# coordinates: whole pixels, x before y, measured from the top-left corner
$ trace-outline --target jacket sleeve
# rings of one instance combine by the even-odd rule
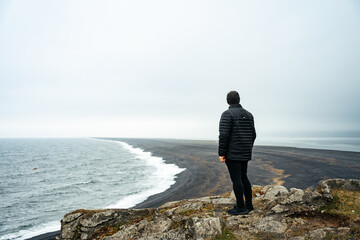
[[[255,127],[254,120],[253,118],[252,124],[253,138],[253,144],[254,144],[256,137],[256,132]]]
[[[231,134],[232,126],[232,119],[231,115],[229,111],[225,111],[221,116],[221,117],[219,125],[219,139],[218,152],[219,156],[226,156],[226,155],[228,148]]]

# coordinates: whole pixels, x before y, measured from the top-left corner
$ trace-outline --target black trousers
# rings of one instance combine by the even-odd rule
[[[247,173],[248,161],[240,161],[230,160],[226,159],[226,163],[233,185],[233,189],[236,197],[237,205],[240,208],[244,208],[245,206],[249,207],[252,206],[252,193],[251,184],[247,176]],[[245,197],[245,204],[244,201],[244,195]]]

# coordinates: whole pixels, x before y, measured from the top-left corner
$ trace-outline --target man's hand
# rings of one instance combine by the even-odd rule
[[[225,162],[226,161],[225,156],[219,156],[220,163],[221,162]]]

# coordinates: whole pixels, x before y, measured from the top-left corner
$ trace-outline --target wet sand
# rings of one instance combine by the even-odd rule
[[[163,193],[157,194],[150,197],[145,201],[135,206],[134,208],[142,208],[157,207],[167,202],[190,198],[200,197],[225,193],[232,190],[231,182],[225,164],[219,162],[217,152],[217,141],[184,140],[162,139],[135,139],[113,138],[103,138],[105,139],[123,141],[135,147],[140,148],[153,153],[154,156],[162,157],[168,163],[173,163],[186,170],[177,175],[176,183]],[[360,152],[352,152],[285,147],[255,146],[254,148],[252,161],[249,162],[248,173],[249,178],[252,184],[261,185],[275,184],[284,186],[288,188],[294,187],[303,189],[317,184],[317,182],[323,179],[334,178],[342,178],[347,179],[356,178],[360,178]],[[34,240],[52,240],[60,233],[58,231],[31,238]]]

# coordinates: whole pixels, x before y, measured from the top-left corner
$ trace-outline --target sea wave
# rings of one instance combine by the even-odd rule
[[[40,235],[51,232],[58,231],[60,228],[60,222],[56,221],[52,221],[54,222],[51,222],[39,225],[26,230],[21,230],[18,232],[9,234],[2,236],[0,236],[0,240],[15,240],[13,239],[19,240],[23,240],[27,239]]]
[[[152,185],[149,189],[145,191],[132,194],[121,199],[115,204],[107,206],[107,208],[129,208],[134,206],[144,201],[151,196],[165,191],[171,187],[175,183],[176,175],[187,169],[181,168],[174,164],[170,164],[166,163],[164,159],[160,157],[153,156],[151,152],[147,152],[140,148],[136,148],[125,142],[121,141],[99,139],[95,139],[97,140],[114,142],[120,144],[123,148],[136,155],[138,159],[144,160],[144,162],[148,165],[155,167],[156,170],[151,174],[151,179]]]

